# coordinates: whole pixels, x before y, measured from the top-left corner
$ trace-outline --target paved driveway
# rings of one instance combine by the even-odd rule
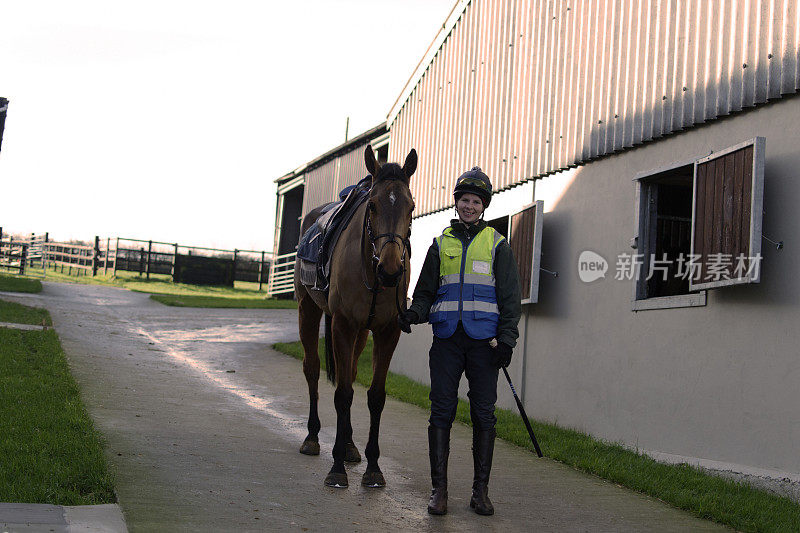
[[[115,473],[120,503],[130,531],[339,531],[416,530],[453,531],[699,531],[724,529],[653,500],[498,441],[490,491],[497,513],[494,517],[479,517],[468,509],[472,470],[470,429],[459,425],[452,430],[449,515],[431,518],[425,511],[429,489],[426,411],[388,399],[381,431],[381,465],[389,485],[384,489],[363,489],[359,484],[366,462],[349,468],[350,488],[342,490],[322,486],[330,465],[335,423],[331,386],[323,381],[320,388],[321,456],[312,458],[297,453],[306,432],[307,390],[299,361],[272,350],[272,343],[297,339],[296,312],[284,310],[232,310],[171,308],[152,301],[146,295],[108,287],[46,283],[42,294],[17,296],[17,302],[48,307],[91,416],[107,440],[107,454]],[[363,455],[369,425],[365,389],[356,388],[353,414],[354,438]]]

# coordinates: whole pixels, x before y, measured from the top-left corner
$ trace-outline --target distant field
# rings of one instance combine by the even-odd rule
[[[258,283],[236,281],[233,288],[229,287],[200,286],[187,284],[173,283],[169,275],[151,274],[150,281],[136,273],[119,271],[116,277],[110,275],[86,276],[70,276],[59,272],[47,271],[46,281],[103,285],[124,288],[129,290],[151,294],[152,299],[166,305],[182,307],[295,309],[298,305],[293,300],[279,299],[266,299],[266,291],[258,291]]]
[[[151,299],[169,306],[184,307],[211,308],[250,308],[273,309],[297,309],[297,303],[293,300],[240,298],[223,296],[186,295],[164,294],[151,294]]]
[[[172,282],[171,276],[162,274],[151,274],[149,280],[143,275],[137,273],[122,271],[118,271],[116,276],[109,275],[85,276],[72,276],[48,269],[45,279],[51,281],[73,283],[94,284],[114,286],[142,292],[164,294],[194,294],[211,296],[264,298],[266,294],[265,291],[258,291],[258,283],[236,281],[233,288],[225,287],[202,286],[186,284],[177,284]]]

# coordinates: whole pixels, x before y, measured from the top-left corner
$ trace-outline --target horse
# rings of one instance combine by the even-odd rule
[[[309,401],[308,434],[299,451],[307,455],[320,455],[318,435],[321,426],[318,414],[318,388],[320,361],[318,353],[319,327],[322,314],[326,315],[326,359],[328,379],[336,386],[334,400],[337,418],[335,443],[333,449],[333,465],[324,482],[326,486],[342,488],[349,486],[344,462],[360,462],[361,458],[353,442],[350,412],[358,359],[365,346],[370,330],[373,335],[372,381],[367,393],[370,422],[368,442],[365,451],[367,466],[361,482],[366,487],[384,487],[386,482],[378,464],[379,452],[378,440],[380,421],[386,398],[385,383],[391,359],[400,335],[397,315],[405,305],[408,286],[409,239],[414,202],[409,189],[410,179],[417,167],[417,152],[411,148],[402,167],[395,163],[378,164],[372,148],[369,144],[364,153],[366,169],[372,176],[372,185],[367,201],[358,208],[329,254],[331,266],[327,293],[304,286],[301,282],[299,260],[294,269],[294,285],[298,308],[300,336],[304,352],[303,371],[308,385]],[[303,217],[302,234],[320,217],[320,207]]]

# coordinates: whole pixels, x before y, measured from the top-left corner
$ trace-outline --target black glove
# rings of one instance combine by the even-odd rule
[[[493,348],[492,357],[492,365],[498,369],[508,367],[512,358],[513,348],[503,342],[499,342],[497,346]]]
[[[411,333],[411,324],[418,324],[419,318],[416,312],[409,310],[403,312],[398,315],[398,323],[401,330],[406,333]]]

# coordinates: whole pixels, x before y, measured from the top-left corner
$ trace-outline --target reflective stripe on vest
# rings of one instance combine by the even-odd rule
[[[437,337],[444,338],[450,337],[455,331],[460,319],[467,334],[474,339],[490,338],[496,336],[497,325],[499,321],[499,312],[497,304],[493,268],[496,247],[505,238],[492,228],[487,226],[469,242],[464,252],[461,240],[451,234],[452,228],[448,227],[437,239],[440,261],[440,281],[436,300],[429,314],[429,320]]]

